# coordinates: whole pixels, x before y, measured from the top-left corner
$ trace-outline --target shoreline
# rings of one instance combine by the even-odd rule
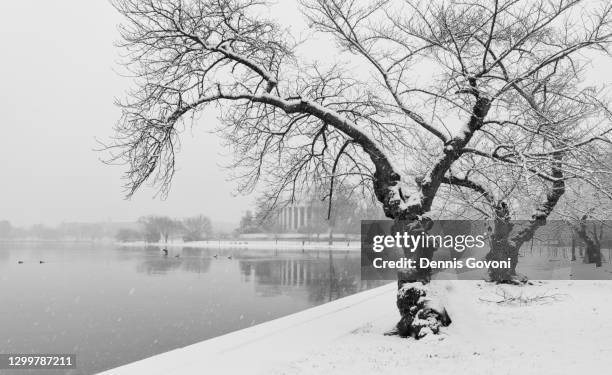
[[[180,242],[171,242],[165,243],[161,242],[153,243],[147,243],[143,241],[127,242],[123,243],[115,241],[115,245],[121,247],[140,247],[153,246],[163,248],[170,248],[185,247],[209,249],[237,249],[260,250],[323,250],[346,251],[361,251],[361,244],[359,240],[339,241],[334,241],[331,245],[324,241],[316,242],[312,241],[270,240],[210,240],[208,241]]]

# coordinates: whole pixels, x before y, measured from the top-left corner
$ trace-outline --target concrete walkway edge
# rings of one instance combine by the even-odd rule
[[[101,375],[169,375],[214,374],[268,374],[276,367],[300,358],[310,351],[348,334],[370,322],[390,315],[390,308],[395,302],[396,283],[391,283],[380,287],[362,292],[287,316],[151,357],[100,373]],[[395,322],[396,316],[388,316],[390,329]]]

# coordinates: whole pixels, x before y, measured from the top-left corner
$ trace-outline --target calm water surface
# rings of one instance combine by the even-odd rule
[[[172,249],[166,258],[158,248],[129,248],[84,244],[0,244],[0,353],[77,353],[78,369],[64,372],[70,374],[90,374],[283,316],[376,286],[382,283],[361,281],[359,253],[317,251],[278,252],[255,250],[228,250],[185,248]],[[43,369],[44,373],[64,373]],[[26,374],[22,369],[11,373]]]

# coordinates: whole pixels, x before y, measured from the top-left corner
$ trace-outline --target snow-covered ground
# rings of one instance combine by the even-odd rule
[[[109,375],[155,374],[182,375],[207,373],[224,374],[350,374],[417,374],[421,375],[448,374],[575,374],[585,370],[609,372],[612,367],[612,281],[542,281],[530,286],[499,286],[481,281],[447,281],[432,281],[429,289],[444,302],[453,320],[452,325],[444,329],[440,335],[426,337],[419,341],[383,335],[399,319],[394,303],[395,286],[391,284],[351,296],[292,315],[137,362],[105,373]]]
[[[427,337],[419,341],[383,336],[392,322],[385,320],[371,320],[349,333],[276,370],[273,374],[432,374],[539,374],[576,374],[586,370],[608,372],[612,367],[612,281],[549,281],[537,282],[532,286],[499,286],[477,281],[440,281],[432,284],[445,301],[454,323],[440,335]],[[384,305],[381,309],[393,310],[394,306]],[[507,302],[498,302],[505,298]]]

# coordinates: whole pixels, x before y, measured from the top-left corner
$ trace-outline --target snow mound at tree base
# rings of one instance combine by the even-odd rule
[[[401,317],[396,327],[397,334],[402,337],[407,337],[422,338],[429,334],[437,334],[442,326],[447,326],[451,323],[451,319],[439,299],[428,295],[428,288],[420,282],[404,283],[397,293],[397,304]]]

